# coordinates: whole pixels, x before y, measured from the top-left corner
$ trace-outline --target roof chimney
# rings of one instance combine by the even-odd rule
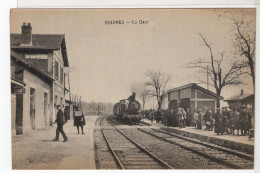
[[[29,22],[27,26],[26,24],[25,21],[21,27],[22,28],[21,41],[21,46],[32,46],[32,28],[30,23]]]
[[[242,88],[241,90],[241,95],[245,94],[244,93],[244,90]]]

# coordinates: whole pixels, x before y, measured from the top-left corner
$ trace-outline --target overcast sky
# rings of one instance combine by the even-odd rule
[[[198,34],[199,33],[203,34],[210,43],[212,43],[214,53],[225,51],[227,59],[225,61],[227,66],[233,57],[232,52],[233,39],[231,35],[231,25],[227,20],[222,18],[224,10],[206,9],[141,9],[137,10],[131,9],[107,9],[99,10],[95,9],[89,10],[82,9],[72,10],[74,9],[46,10],[13,10],[11,13],[11,33],[21,33],[21,26],[23,22],[30,22],[32,26],[32,30],[33,34],[65,34],[66,43],[70,67],[73,69],[70,75],[72,93],[74,93],[82,96],[82,100],[91,101],[116,102],[121,99],[126,98],[134,91],[139,92],[146,80],[145,73],[150,70],[159,70],[165,73],[170,74],[172,79],[169,85],[169,88],[177,87],[192,82],[196,82],[197,78],[206,79],[206,75],[198,73],[198,70],[185,68],[190,62],[209,57],[208,49],[202,46],[202,41]],[[222,95],[226,98],[239,93],[242,88],[247,92],[252,93],[252,80],[249,76],[243,78],[246,85],[228,87],[223,89]],[[124,20],[125,24],[117,25],[104,25],[107,20]],[[137,21],[142,20],[150,22],[147,24],[126,24],[127,21],[131,22],[132,20]],[[248,14],[247,19],[255,20],[255,10],[248,10]],[[233,10],[234,15],[239,15],[240,10]],[[209,89],[214,91],[214,87]]]

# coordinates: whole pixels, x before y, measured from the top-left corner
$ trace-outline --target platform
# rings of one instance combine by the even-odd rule
[[[254,139],[253,137],[250,141],[248,136],[228,135],[217,135],[214,131],[210,131],[204,130],[206,126],[202,126],[202,130],[191,127],[180,128],[176,127],[165,126],[161,123],[156,123],[154,120],[152,124],[151,121],[146,119],[142,119],[142,121],[149,124],[153,127],[159,128],[162,130],[167,130],[168,132],[172,132],[178,134],[188,137],[194,138],[200,140],[204,142],[207,142],[221,146],[229,148],[250,154],[254,154]]]
[[[95,122],[98,116],[86,116],[86,125],[84,126],[84,130],[85,134],[78,134],[75,126],[73,126],[73,120],[69,120],[64,126],[64,130],[68,138],[68,142],[61,142],[64,140],[60,134],[60,140],[57,142],[53,142],[52,139],[54,139],[57,125],[52,126],[41,129],[33,130],[29,132],[22,135],[17,135],[12,138],[12,168],[16,170],[27,169],[34,169],[47,170],[51,169],[55,170],[60,169],[96,169],[95,163],[94,152],[94,143],[93,130],[95,127]]]

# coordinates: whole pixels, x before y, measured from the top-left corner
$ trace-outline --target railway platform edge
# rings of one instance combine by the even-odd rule
[[[190,127],[182,128],[165,126],[161,123],[154,123],[156,122],[151,123],[149,120],[145,119],[141,120],[146,124],[149,124],[151,128],[152,127],[158,128],[165,131],[181,135],[187,137],[193,138],[204,142],[208,142],[213,144],[232,149],[250,154],[254,154],[254,139],[253,137],[250,141],[247,136],[227,135],[218,135],[213,132],[214,131],[209,131],[203,130],[206,128],[202,126],[202,130],[196,129],[194,127]]]

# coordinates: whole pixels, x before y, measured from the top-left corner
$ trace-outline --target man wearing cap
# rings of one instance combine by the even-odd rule
[[[248,110],[247,110],[245,105],[242,105],[242,109],[240,113],[239,121],[240,123],[241,135],[246,135],[246,134],[248,123],[249,116],[251,116]]]
[[[59,139],[59,133],[61,133],[64,139],[63,143],[64,142],[68,141],[68,139],[64,131],[63,130],[63,126],[66,122],[66,121],[63,111],[61,109],[60,105],[55,106],[57,107],[58,113],[57,111],[57,116],[55,121],[54,124],[57,123],[56,135],[55,139],[52,140],[54,141],[58,141]]]

